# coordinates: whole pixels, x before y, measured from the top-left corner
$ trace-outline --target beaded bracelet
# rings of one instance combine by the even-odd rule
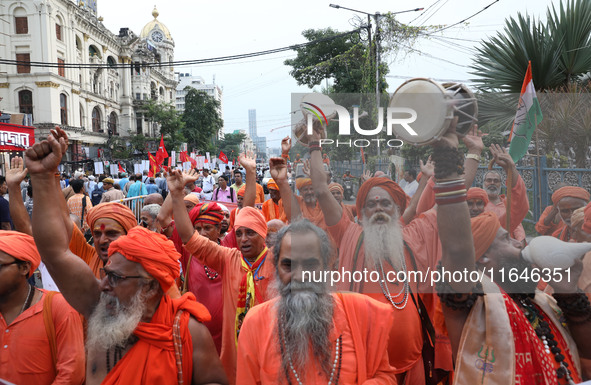
[[[435,284],[436,291],[442,303],[453,310],[468,310],[472,308],[479,296],[483,296],[483,289],[481,283],[479,282],[474,286],[470,294],[466,293],[459,293],[454,290],[449,283],[442,279]],[[444,277],[442,264],[440,260],[436,267],[442,277]]]

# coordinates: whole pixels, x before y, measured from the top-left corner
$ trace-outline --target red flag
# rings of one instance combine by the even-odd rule
[[[149,157],[149,163],[150,163],[148,176],[150,177],[154,177],[156,173],[156,168],[157,170],[158,164],[156,158],[150,153],[148,153]]]
[[[228,164],[229,161],[226,155],[221,151],[220,152],[219,157],[218,157],[220,161],[226,164]]]
[[[124,173],[126,172],[120,164],[118,161],[118,170],[120,173]]]
[[[181,151],[179,155],[180,155],[180,160],[182,163],[190,161],[187,159],[189,158],[187,152],[188,151]]]
[[[163,163],[164,159],[168,158],[169,156],[166,149],[164,144],[163,135],[161,135],[161,139],[160,144],[158,150],[156,154],[156,160],[158,165],[160,165]]]
[[[360,147],[360,151],[362,163],[365,164],[365,157],[363,147]]]
[[[168,168],[170,168],[172,164],[172,157],[169,157],[168,160]]]

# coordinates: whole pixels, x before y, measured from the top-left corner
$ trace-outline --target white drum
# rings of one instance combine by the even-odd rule
[[[313,129],[319,132],[322,139],[326,138],[326,129],[329,121],[336,116],[337,112],[335,108],[335,102],[327,95],[319,93],[311,93],[305,95],[300,103],[300,109],[304,117],[304,119],[298,123],[294,129],[294,138],[304,145],[308,145],[307,129],[308,125],[308,121],[310,118],[313,124]]]
[[[455,117],[459,117],[455,128],[458,135],[463,136],[469,132],[477,121],[478,106],[475,96],[466,86],[460,83],[448,83],[440,84],[430,79],[424,78],[415,78],[407,81],[400,86],[391,97],[388,107],[395,108],[413,109],[416,113],[416,120],[408,125],[418,134],[414,136],[398,124],[393,127],[399,139],[418,146],[428,144],[437,140],[446,133]],[[402,113],[398,116],[394,111],[393,116],[399,119],[408,118],[408,113]]]

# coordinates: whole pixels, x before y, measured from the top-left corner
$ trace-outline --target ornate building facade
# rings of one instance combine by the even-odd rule
[[[29,115],[36,132],[36,139],[44,139],[51,128],[57,125],[65,129],[71,139],[68,160],[80,160],[87,157],[97,158],[99,148],[105,148],[110,137],[128,137],[139,134],[151,137],[159,135],[158,128],[143,117],[142,106],[148,98],[171,104],[175,101],[176,82],[173,67],[167,63],[174,61],[174,42],[168,28],[158,20],[158,11],[154,8],[152,18],[138,36],[128,28],[121,28],[118,34],[114,34],[105,27],[96,13],[96,0],[39,0],[19,1],[1,0],[0,7],[3,21],[0,25],[0,58],[17,61],[0,63],[0,110],[7,113]]]

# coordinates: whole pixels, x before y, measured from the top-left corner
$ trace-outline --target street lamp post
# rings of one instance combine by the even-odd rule
[[[380,100],[379,77],[379,64],[380,60],[379,41],[380,33],[379,24],[380,12],[370,13],[346,7],[341,6],[336,4],[329,4],[330,7],[337,9],[343,9],[358,13],[364,14],[368,16],[368,36],[370,49],[371,51],[371,17],[373,17],[375,22],[376,28],[374,42],[375,40],[375,54],[374,58],[375,62],[376,78],[376,108],[378,108]],[[417,8],[408,10],[395,12],[390,13],[393,15],[409,12],[414,12],[423,10],[425,8]]]
[[[376,110],[380,107],[380,82],[379,69],[380,57],[379,42],[380,36],[379,19],[381,15],[381,12],[370,13],[353,9],[335,4],[329,4],[330,7],[337,9],[343,9],[348,10],[353,12],[367,15],[368,19],[368,36],[370,52],[371,57],[373,57],[375,65],[376,77]],[[374,40],[375,42],[375,56],[371,54],[371,17],[373,17],[375,22],[376,28]],[[409,12],[414,12],[423,10],[425,8],[417,8],[413,9],[403,11],[392,12],[393,15],[398,14]],[[378,155],[380,155],[380,148],[378,145]]]

